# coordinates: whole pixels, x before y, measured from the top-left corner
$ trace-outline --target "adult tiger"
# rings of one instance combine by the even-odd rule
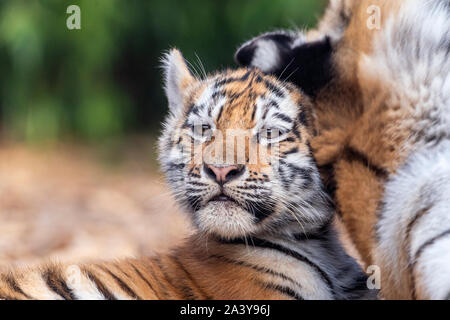
[[[18,270],[0,275],[0,298],[7,299],[350,299],[367,297],[366,276],[354,259],[347,255],[338,240],[332,224],[334,211],[325,193],[309,145],[311,122],[311,110],[307,100],[296,88],[253,69],[227,71],[201,79],[194,78],[189,71],[181,54],[173,49],[165,58],[165,81],[170,110],[160,141],[160,161],[170,187],[177,201],[183,205],[197,228],[197,232],[180,247],[174,249],[170,254],[112,262],[77,265],[64,265],[52,264],[29,270]],[[238,151],[243,149],[243,158],[239,157]],[[242,144],[234,144],[236,138]]]
[[[420,299],[450,299],[450,2],[446,0],[407,0],[403,1],[381,0],[333,0],[330,4],[317,29],[304,34],[284,31],[265,34],[246,43],[237,51],[236,58],[241,65],[258,67],[281,78],[288,77],[312,97],[315,110],[317,135],[312,142],[315,157],[324,171],[324,178],[336,201],[340,215],[366,263],[380,266],[382,283],[381,291],[385,298]]]

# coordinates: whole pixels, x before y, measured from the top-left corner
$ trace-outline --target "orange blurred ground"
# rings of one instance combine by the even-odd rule
[[[150,253],[156,250],[164,250],[181,241],[188,231],[188,221],[178,210],[166,188],[163,178],[143,160],[126,160],[123,164],[112,167],[106,167],[93,159],[89,151],[82,148],[53,148],[49,151],[40,151],[18,146],[1,146],[0,151],[0,267],[15,265],[29,265],[49,258],[64,261],[81,261],[93,259],[110,259],[127,256],[137,256]]]

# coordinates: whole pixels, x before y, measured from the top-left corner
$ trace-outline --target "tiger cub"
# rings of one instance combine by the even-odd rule
[[[325,195],[309,144],[312,113],[307,101],[295,87],[281,82],[254,69],[227,71],[201,79],[193,78],[179,50],[171,50],[164,59],[165,88],[170,108],[159,143],[160,161],[169,185],[176,199],[188,213],[198,231],[181,246],[174,249],[170,254],[111,262],[74,265],[46,265],[32,270],[15,270],[0,277],[0,297],[4,299],[351,299],[367,297],[366,276],[354,260],[346,254],[336,235],[333,225],[333,207]]]

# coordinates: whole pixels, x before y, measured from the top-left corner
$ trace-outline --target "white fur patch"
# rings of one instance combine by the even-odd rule
[[[419,286],[424,289],[427,295],[433,300],[440,299],[449,299],[450,281],[450,235],[434,243],[427,248],[422,255],[420,261],[418,261],[415,270],[417,286]],[[421,277],[419,279],[417,275]]]
[[[294,41],[292,43],[291,47],[292,49],[297,47],[306,43],[307,40],[305,34],[303,33],[298,32],[297,34],[296,32],[296,37]]]
[[[162,60],[164,72],[164,76],[165,90],[171,112],[175,113],[182,109],[183,103],[184,91],[186,88],[182,87],[188,82],[194,80],[187,66],[183,57],[179,51],[173,48]]]
[[[413,154],[393,178],[386,184],[384,202],[384,209],[378,225],[379,245],[376,251],[376,261],[383,261],[390,270],[394,270],[393,280],[398,288],[405,285],[398,282],[401,277],[396,272],[408,272],[408,265],[416,263],[415,275],[428,293],[433,292],[431,296],[436,297],[438,292],[450,293],[450,281],[444,281],[450,274],[450,260],[448,243],[445,237],[429,247],[425,248],[418,261],[414,260],[421,247],[430,239],[450,229],[450,142],[447,141],[436,147],[427,149]],[[405,244],[406,230],[409,223],[420,210],[428,210],[423,216],[417,219],[410,231],[410,242]],[[409,261],[401,260],[402,252],[408,248],[407,254]],[[433,258],[429,257],[433,251],[437,255]]]
[[[277,46],[275,41],[262,39],[257,41],[257,48],[255,49],[254,56],[252,60],[251,65],[256,66],[265,72],[271,73],[280,63],[279,58],[280,54]]]
[[[67,282],[68,287],[71,289],[78,299],[85,300],[101,300],[105,299],[99,291],[94,283],[84,275],[79,267],[75,265],[71,265],[64,269],[65,274],[65,278]]]
[[[29,272],[25,272],[22,277],[19,281],[21,289],[25,292],[30,296],[36,299],[45,300],[62,300],[63,298],[51,290],[47,285],[45,281],[42,277],[42,274],[39,269],[35,270],[30,270]]]

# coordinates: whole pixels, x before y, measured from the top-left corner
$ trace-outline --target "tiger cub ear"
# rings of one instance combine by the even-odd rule
[[[162,58],[164,74],[164,85],[166,94],[169,104],[169,109],[173,112],[182,109],[183,101],[185,94],[185,90],[196,81],[192,75],[180,51],[176,49],[172,49]]]
[[[325,37],[321,40],[310,42],[306,42],[305,36],[301,33],[282,31],[277,31],[263,34],[243,44],[237,51],[235,55],[235,59],[237,63],[243,66],[255,67],[260,69],[264,72],[273,74],[283,80],[287,80],[297,85],[308,95],[313,96],[331,80],[332,74],[331,56],[333,49],[329,38]]]

